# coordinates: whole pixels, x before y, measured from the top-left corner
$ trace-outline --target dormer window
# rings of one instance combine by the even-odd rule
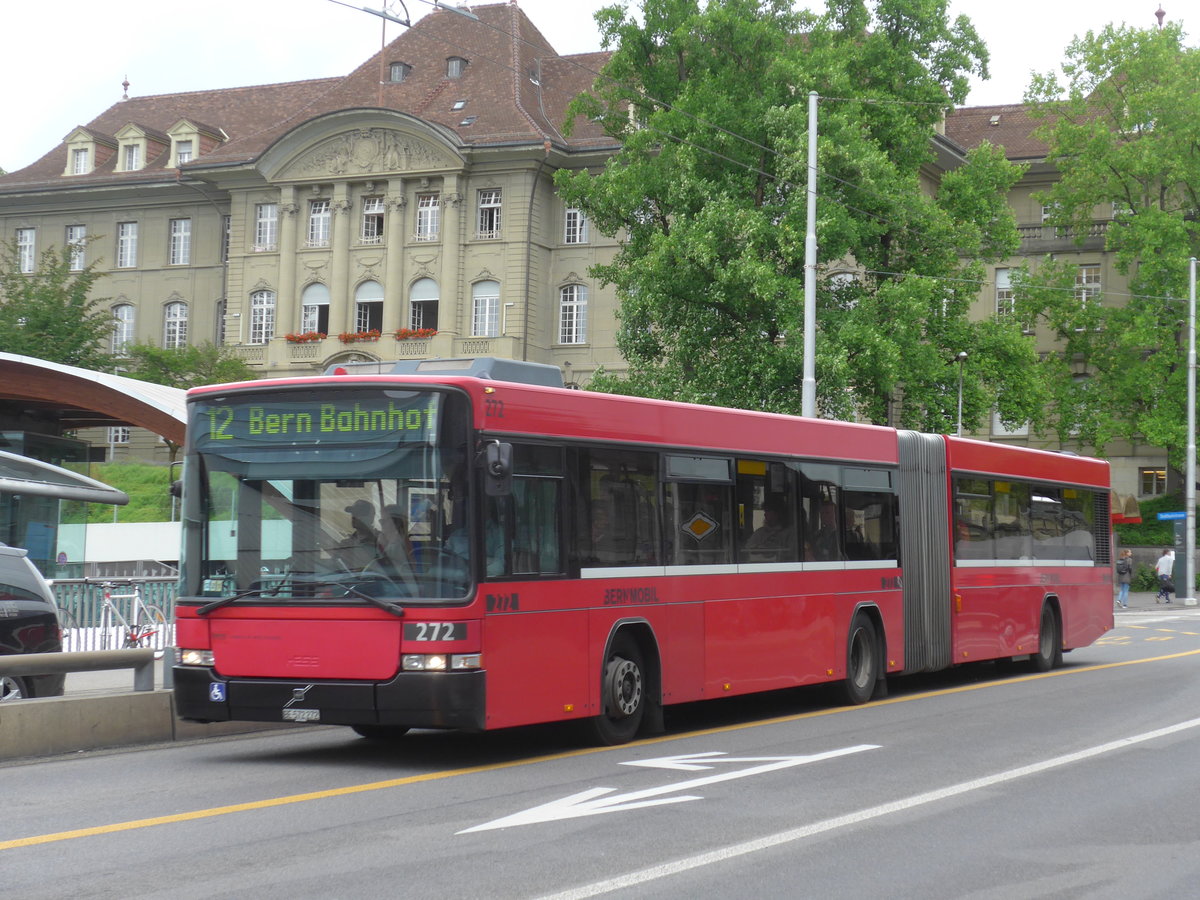
[[[389,67],[389,80],[393,83],[399,83],[404,82],[412,70],[411,66],[402,62],[392,62]]]
[[[181,165],[191,161],[193,158],[193,142],[190,140],[176,140],[175,144],[176,166]]]
[[[63,174],[69,176],[89,174],[108,162],[119,152],[120,142],[113,137],[82,127],[78,127],[63,138],[67,148]]]
[[[447,60],[447,77],[453,79],[460,78],[463,74],[467,65],[467,60],[460,57],[449,57]]]
[[[134,171],[142,168],[141,155],[141,146],[138,144],[127,144],[122,146],[122,167],[124,171]]]

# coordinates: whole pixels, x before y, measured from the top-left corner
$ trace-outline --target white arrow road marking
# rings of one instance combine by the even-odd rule
[[[805,756],[738,758],[723,758],[712,762],[754,762],[759,764],[736,770],[696,778],[674,784],[614,795],[613,788],[594,788],[562,798],[486,823],[462,830],[459,834],[503,828],[702,799],[697,795],[679,793],[707,785],[852,754],[872,749],[880,746],[863,744]],[[700,764],[695,760],[723,755],[720,751],[625,763],[635,765],[690,770],[709,769],[713,766]]]

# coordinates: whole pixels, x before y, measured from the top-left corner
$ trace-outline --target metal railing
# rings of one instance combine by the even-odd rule
[[[174,613],[178,587],[177,578],[103,579],[55,579],[51,584],[60,613],[64,651],[92,651],[130,646],[162,650],[174,645]]]

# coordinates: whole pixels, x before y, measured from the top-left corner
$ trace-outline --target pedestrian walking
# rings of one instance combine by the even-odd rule
[[[1171,593],[1175,591],[1175,587],[1172,581],[1175,555],[1173,549],[1165,548],[1156,563],[1156,571],[1159,583],[1159,590],[1156,596],[1156,603],[1163,602],[1171,604]]]
[[[1116,564],[1116,569],[1119,591],[1116,604],[1124,609],[1128,609],[1128,601],[1133,571],[1132,551],[1128,549],[1122,549]]]

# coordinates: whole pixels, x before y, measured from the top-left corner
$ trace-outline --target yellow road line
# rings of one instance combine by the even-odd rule
[[[1172,660],[1200,654],[1198,649],[1144,659],[1109,663],[1046,672],[884,699],[853,707],[837,707],[678,734],[645,739],[618,747],[595,747],[500,763],[468,767],[260,800],[175,814],[39,835],[0,842],[0,851],[196,820],[231,814],[357,794],[559,760],[690,738],[733,732],[753,727],[782,724],[869,708],[957,694],[1054,677],[1060,677],[1108,669]]]

